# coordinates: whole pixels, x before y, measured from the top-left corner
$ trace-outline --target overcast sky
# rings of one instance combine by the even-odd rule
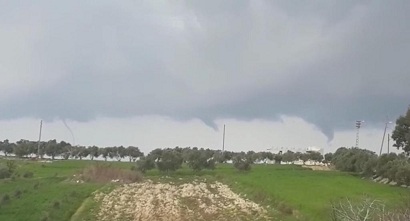
[[[135,145],[146,151],[159,147],[190,146],[221,148],[223,123],[227,125],[226,148],[234,151],[263,150],[272,147],[300,149],[315,145],[331,152],[339,146],[355,146],[355,120],[366,120],[361,132],[361,147],[374,150],[379,150],[386,117],[394,121],[400,114],[404,114],[410,102],[410,2],[406,0],[384,1],[239,1],[104,1],[18,1],[0,0],[0,139],[37,139],[40,118],[44,120],[44,139],[58,139],[81,145]],[[73,130],[73,138],[63,121]]]

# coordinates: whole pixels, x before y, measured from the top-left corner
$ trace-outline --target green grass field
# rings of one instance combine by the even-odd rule
[[[199,174],[194,173],[186,167],[172,174],[167,174],[169,180],[179,180],[175,178],[191,179],[200,176],[204,178],[218,180],[228,184],[237,192],[243,193],[249,198],[259,203],[283,209],[283,220],[311,220],[316,221],[329,220],[329,210],[330,202],[339,200],[343,198],[359,199],[365,195],[382,200],[391,205],[399,203],[402,197],[410,195],[410,190],[402,188],[379,184],[344,173],[333,171],[314,171],[291,165],[254,165],[250,172],[238,172],[230,165],[218,165],[216,171],[204,171]],[[90,207],[96,206],[89,199],[82,209],[83,211],[72,218],[74,213],[93,192],[107,186],[103,184],[91,183],[78,184],[69,180],[73,174],[79,173],[84,167],[97,163],[92,161],[80,161],[70,160],[68,161],[58,161],[51,163],[43,163],[27,161],[18,161],[18,173],[22,174],[27,171],[32,171],[35,175],[31,178],[16,177],[12,179],[0,180],[0,220],[81,220],[85,217],[93,217],[88,212]],[[146,174],[146,179],[158,179],[164,175],[155,170]],[[117,167],[128,169],[134,164],[118,162],[106,162]],[[293,215],[285,215],[290,207],[293,211]],[[2,201],[5,195],[9,196],[10,200]]]

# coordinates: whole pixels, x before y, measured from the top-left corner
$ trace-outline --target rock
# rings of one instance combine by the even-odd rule
[[[380,183],[385,184],[389,183],[389,179],[387,178],[383,178],[380,182]]]
[[[406,188],[408,187],[405,185],[401,185],[401,187]]]
[[[377,182],[378,182],[382,180],[384,178],[380,177],[377,177],[373,180]]]
[[[388,184],[391,185],[397,185],[397,182],[393,181],[392,181]]]

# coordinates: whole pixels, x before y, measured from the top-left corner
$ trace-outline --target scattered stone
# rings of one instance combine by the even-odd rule
[[[389,179],[387,178],[383,178],[380,182],[380,183],[385,184],[389,183]]]
[[[391,185],[397,185],[397,182],[393,181],[392,181],[388,184]]]
[[[155,221],[204,220],[271,220],[265,208],[249,200],[243,198],[239,195],[235,193],[226,185],[219,182],[209,183],[208,184],[202,181],[180,184],[181,185],[166,183],[155,183],[149,180],[142,183],[136,183],[123,185],[115,189],[110,193],[106,194],[102,193],[97,193],[93,198],[102,204],[97,214],[97,220],[101,221],[122,220]],[[235,213],[235,217],[231,216]]]
[[[382,180],[384,178],[382,177],[378,177],[374,179],[376,180],[374,181],[378,182]]]

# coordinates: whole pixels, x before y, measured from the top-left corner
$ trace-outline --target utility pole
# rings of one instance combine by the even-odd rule
[[[223,136],[223,141],[222,152],[224,152],[225,138],[225,125],[224,123]]]
[[[382,151],[384,143],[385,136],[388,125],[389,124],[393,122],[389,121],[385,123],[385,126],[383,136],[380,150],[380,154],[379,155],[383,154],[382,153]]]
[[[41,140],[42,128],[42,119],[40,122],[39,140],[38,141],[38,149],[37,158],[40,158],[40,144]]]
[[[357,132],[356,135],[356,148],[360,147],[359,146],[359,131],[361,127],[361,124],[365,122],[362,120],[357,120],[356,123]]]
[[[388,154],[389,154],[390,140],[390,134],[388,134]]]

